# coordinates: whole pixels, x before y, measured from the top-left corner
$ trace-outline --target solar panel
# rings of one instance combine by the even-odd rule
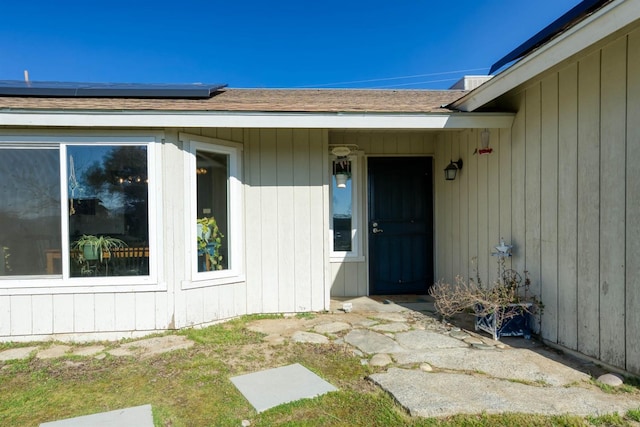
[[[226,86],[226,84],[203,84],[199,83],[189,84],[149,84],[127,83],[95,83],[71,82],[37,81],[0,80],[0,96],[24,96],[47,97],[107,97],[130,98],[191,98],[198,99],[209,98]]]

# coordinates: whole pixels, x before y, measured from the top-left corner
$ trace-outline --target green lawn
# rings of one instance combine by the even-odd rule
[[[259,334],[248,331],[244,326],[250,317],[202,329],[181,332],[195,341],[196,345],[190,349],[177,351],[144,360],[128,357],[107,357],[101,360],[87,357],[71,357],[52,360],[32,359],[0,364],[0,426],[35,426],[43,422],[146,404],[152,404],[155,425],[164,427],[239,426],[243,420],[249,420],[252,426],[550,426],[637,425],[640,409],[628,413],[625,417],[607,416],[597,418],[532,416],[519,414],[462,416],[440,419],[411,418],[387,395],[365,378],[374,371],[352,355],[348,348],[336,345],[288,344],[273,346],[263,343]],[[300,363],[339,388],[338,392],[285,405],[258,414],[228,380],[233,376],[290,363]]]

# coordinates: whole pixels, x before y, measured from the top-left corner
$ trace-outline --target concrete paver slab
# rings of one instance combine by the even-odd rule
[[[352,312],[400,312],[407,311],[408,309],[397,304],[383,304],[367,297],[356,297],[358,298],[346,299],[340,298],[339,300],[335,299],[331,301],[331,311],[339,311],[344,303],[352,303]]]
[[[391,338],[373,331],[365,329],[351,330],[344,338],[346,342],[356,347],[362,351],[369,354],[382,353],[392,353],[406,351],[401,347]]]
[[[371,329],[376,331],[385,332],[402,332],[407,331],[411,328],[407,323],[399,322],[392,322],[394,323],[382,324],[373,326]]]
[[[276,406],[305,398],[312,398],[338,389],[298,363],[286,366],[230,378],[232,382],[259,413]]]
[[[447,349],[437,349],[399,353],[392,355],[397,363],[402,365],[426,362],[433,366],[441,369],[473,371],[481,372],[497,378],[518,380],[559,386],[589,380],[588,375],[526,349],[492,350],[484,351],[467,348],[451,348]]]
[[[35,351],[39,348],[35,346],[28,347],[24,347],[12,349],[7,350],[0,352],[0,361],[7,361],[28,358],[33,351]]]
[[[321,334],[328,333],[335,333],[350,329],[351,329],[351,325],[349,323],[341,322],[331,322],[329,323],[322,323],[315,326],[314,329],[316,332]]]
[[[167,336],[157,337],[139,340],[128,343],[122,345],[121,348],[127,350],[140,352],[142,358],[145,358],[171,351],[190,348],[195,343],[184,336],[168,335]],[[111,350],[110,354],[114,354]]]
[[[50,422],[40,424],[40,427],[85,427],[89,426],[94,427],[154,427],[153,421],[151,405],[145,405],[117,410],[85,416]]]
[[[401,312],[394,312],[386,313],[382,312],[384,313],[376,313],[372,316],[373,318],[387,321],[392,322],[406,322],[407,320],[406,315]]]
[[[514,382],[479,376],[445,373],[433,373],[395,368],[391,368],[387,373],[374,374],[370,376],[372,380],[394,396],[397,401],[413,416],[432,417],[441,417],[459,414],[519,412],[548,415],[563,414],[573,414],[582,416],[603,414],[616,412],[623,413],[638,406],[636,401],[622,395],[607,394],[598,390],[574,387],[537,387]]]
[[[127,348],[118,347],[105,351],[112,356],[119,357],[125,357],[134,356],[135,353],[133,349]]]
[[[72,354],[78,356],[94,356],[102,352],[105,348],[105,346],[101,345],[92,345],[94,346],[83,347],[77,348],[72,351]]]
[[[65,345],[54,345],[48,348],[40,350],[36,355],[37,358],[42,359],[48,359],[57,358],[61,357],[65,355],[71,350],[71,346]]]
[[[329,341],[326,336],[315,333],[308,332],[302,331],[296,331],[292,336],[292,340],[295,342],[302,343],[323,344],[327,344]]]
[[[416,330],[397,334],[395,338],[399,345],[408,350],[417,350],[443,348],[457,348],[468,347],[468,345],[455,338],[450,337],[436,332]]]
[[[266,335],[270,335],[277,334],[283,336],[289,337],[297,331],[309,329],[310,324],[314,322],[307,319],[302,319],[294,317],[285,317],[287,318],[275,319],[260,319],[252,322],[247,325],[247,329],[253,332],[262,333]]]

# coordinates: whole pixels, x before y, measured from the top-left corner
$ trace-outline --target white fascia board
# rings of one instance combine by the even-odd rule
[[[336,113],[242,113],[224,112],[204,113],[166,112],[117,112],[62,112],[6,111],[0,113],[0,126],[21,126],[72,127],[124,127],[128,128],[151,127],[212,127],[235,128],[308,128],[331,129],[458,129],[481,128],[510,128],[514,115],[510,113],[468,113],[434,114]]]
[[[471,112],[549,69],[639,19],[640,0],[623,0],[613,2],[593,14],[539,48],[535,50],[490,80],[452,104],[453,107],[466,112]]]

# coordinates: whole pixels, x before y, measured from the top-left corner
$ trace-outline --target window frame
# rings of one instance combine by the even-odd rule
[[[334,155],[329,155],[329,164],[330,168],[329,175],[329,240],[330,262],[361,262],[365,261],[363,250],[363,242],[361,225],[362,187],[361,167],[363,160],[363,152],[356,151],[346,156],[351,163],[351,195],[352,199],[351,222],[351,251],[334,251],[334,244],[333,203],[334,184],[333,167],[333,162],[339,158]]]
[[[190,272],[191,281],[182,283],[182,289],[188,289],[206,286],[241,282],[245,280],[244,265],[244,221],[243,200],[242,165],[241,161],[243,148],[241,144],[230,141],[181,133],[178,138],[184,144],[186,181],[189,187],[185,193],[185,206],[189,207],[185,223],[186,255],[185,264]],[[227,183],[227,228],[228,268],[224,270],[198,271],[198,258],[195,237],[197,233],[197,193],[196,154],[197,150],[229,156],[229,167]],[[190,236],[194,236],[193,242]]]
[[[123,133],[104,134],[92,133],[72,134],[30,133],[0,134],[0,147],[6,147],[22,149],[55,148],[59,150],[60,171],[61,254],[66,254],[70,249],[68,215],[69,217],[68,180],[69,175],[67,146],[143,146],[147,147],[148,193],[149,255],[149,275],[141,276],[70,277],[70,261],[68,256],[61,256],[62,274],[13,276],[0,277],[0,295],[6,292],[13,294],[24,294],[63,292],[67,289],[73,289],[73,292],[108,292],[116,290],[134,290],[140,285],[147,291],[154,285],[158,288],[164,288],[158,284],[158,269],[160,253],[157,249],[162,246],[162,238],[157,231],[161,229],[161,212],[159,212],[161,188],[161,151],[155,144],[164,139],[164,133],[132,132]]]

